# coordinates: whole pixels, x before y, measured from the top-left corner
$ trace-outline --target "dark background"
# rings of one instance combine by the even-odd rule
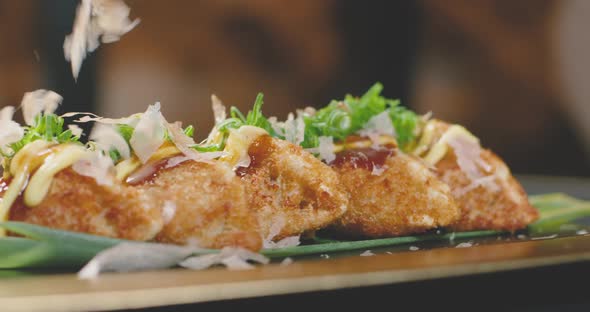
[[[268,0],[222,1],[128,1],[132,18],[141,17],[141,23],[118,42],[102,46],[85,60],[77,83],[73,80],[69,65],[63,57],[63,38],[70,33],[77,1],[0,0],[0,105],[18,105],[24,92],[40,88],[51,89],[65,96],[62,111],[92,111],[116,117],[140,111],[159,100],[168,119],[197,125],[197,137],[204,137],[212,124],[209,97],[214,92],[227,104],[248,110],[258,90],[265,93],[265,113],[283,118],[290,111],[303,106],[321,106],[348,93],[359,95],[376,81],[383,82],[387,96],[401,99],[403,104],[421,113],[432,111],[435,117],[464,124],[481,138],[483,144],[501,154],[515,173],[590,176],[590,118],[583,100],[584,83],[567,84],[587,77],[564,66],[564,59],[583,69],[590,66],[585,58],[573,60],[565,51],[583,51],[584,46],[570,47],[569,35],[583,43],[586,19],[571,13],[590,8],[581,1],[521,0],[517,1],[469,0],[434,1],[313,1],[282,2]],[[564,30],[564,25],[573,23],[580,32]]]

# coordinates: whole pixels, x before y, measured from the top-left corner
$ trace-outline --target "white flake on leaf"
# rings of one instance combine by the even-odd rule
[[[61,95],[49,90],[40,89],[35,91],[25,93],[21,102],[22,111],[24,120],[27,125],[32,125],[34,121],[35,116],[41,113],[49,114],[54,112],[63,99]]]
[[[161,269],[172,267],[191,255],[204,252],[204,250],[194,247],[183,247],[179,246],[153,243],[129,242],[125,242],[100,252],[78,272],[78,278],[83,279],[91,279],[96,277],[102,272],[127,272],[145,270]]]
[[[258,253],[256,253],[240,247],[225,247],[218,253],[191,257],[179,263],[180,266],[190,269],[197,270],[205,269],[217,264],[221,264],[232,270],[237,270],[250,269],[254,267],[247,261],[252,261],[263,264],[268,264],[270,260],[266,257]]]

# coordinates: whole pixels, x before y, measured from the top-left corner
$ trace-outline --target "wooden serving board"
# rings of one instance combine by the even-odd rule
[[[75,274],[59,274],[55,273],[7,276],[0,278],[0,307],[13,311],[37,311],[111,310],[149,307],[305,292],[389,284],[511,270],[585,261],[590,260],[590,234],[581,236],[520,241],[497,241],[467,248],[446,247],[427,250],[394,252],[389,254],[387,249],[376,250],[374,256],[360,256],[361,251],[353,255],[297,260],[289,265],[272,264],[245,271],[231,271],[220,268],[198,271],[179,269],[134,273],[119,273],[105,274],[94,280],[79,280]]]

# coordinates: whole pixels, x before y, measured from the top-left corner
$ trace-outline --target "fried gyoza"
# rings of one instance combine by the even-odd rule
[[[258,232],[256,218],[248,209],[244,187],[231,169],[223,164],[209,164],[185,161],[175,166],[160,169],[141,184],[132,186],[116,182],[113,186],[98,185],[93,178],[82,176],[70,169],[63,170],[54,177],[49,192],[40,204],[34,207],[26,207],[19,198],[10,211],[10,220],[22,221],[60,229],[133,240],[153,240],[170,243],[183,244],[193,244],[207,248],[221,248],[227,246],[239,246],[255,250],[260,249],[262,240]]]
[[[110,186],[97,184],[94,178],[82,176],[68,168],[55,175],[48,193],[39,205],[32,207],[25,206],[20,198],[14,203],[10,212],[10,220],[26,222],[59,229],[133,240],[151,240],[162,229],[163,223],[161,208],[144,191],[125,186],[117,183]]]
[[[211,164],[187,160],[175,166],[158,170],[154,177],[137,187],[149,193],[164,209],[165,224],[161,232],[157,235],[156,240],[161,242],[181,244],[195,244],[201,247],[212,248],[221,248],[227,246],[238,246],[254,250],[261,249],[262,239],[258,231],[257,221],[254,214],[247,205],[245,189],[242,183],[229,166],[217,161]]]
[[[273,238],[278,239],[313,231],[321,228],[331,223],[346,211],[348,204],[348,199],[345,189],[340,183],[338,175],[328,166],[300,147],[288,142],[264,135],[257,138],[249,147],[248,153],[251,159],[250,166],[236,171],[246,186],[247,194],[247,201],[258,216],[261,231],[266,238],[271,232],[272,225],[280,224],[280,230]]]
[[[507,166],[499,157],[489,150],[482,150],[481,157],[492,169],[485,176],[491,178],[486,184],[474,186],[472,182],[458,165],[454,153],[450,153],[436,165],[441,179],[451,186],[456,200],[462,211],[462,215],[459,221],[451,225],[452,229],[461,231],[480,230],[505,230],[512,231],[524,228],[538,218],[538,211],[529,204],[527,195],[520,184],[511,174]]]
[[[404,235],[423,232],[434,228],[446,226],[457,220],[459,216],[459,210],[453,199],[448,186],[442,182],[419,160],[407,155],[396,149],[378,148],[346,150],[338,153],[335,161],[330,164],[339,174],[343,183],[350,194],[350,203],[348,211],[331,228],[341,235],[356,237],[384,237]]]
[[[505,163],[496,155],[489,150],[481,148],[477,144],[475,148],[460,143],[458,147],[466,151],[449,148],[443,158],[435,164],[438,175],[443,181],[449,185],[456,201],[461,210],[461,218],[449,227],[455,230],[465,231],[474,230],[507,230],[512,231],[524,228],[538,218],[538,211],[528,203],[528,197],[519,182],[513,177]],[[451,126],[445,122],[434,120],[429,123],[433,134],[431,148]],[[472,162],[475,173],[462,169],[458,156],[461,152],[463,158],[475,158],[462,160],[465,164]],[[474,178],[474,173],[479,177]],[[468,166],[463,164],[464,169]]]

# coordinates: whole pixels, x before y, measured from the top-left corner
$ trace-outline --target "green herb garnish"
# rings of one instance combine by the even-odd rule
[[[72,131],[68,129],[64,131],[64,119],[54,114],[40,114],[35,116],[33,124],[24,128],[24,135],[22,139],[9,145],[14,154],[4,156],[9,157],[15,154],[19,151],[26,145],[37,140],[43,140],[58,143],[74,143],[79,141],[79,137],[73,135]]]
[[[267,131],[272,136],[282,138],[279,134],[275,132],[267,118],[262,114],[263,98],[263,93],[258,93],[252,110],[251,110],[245,115],[236,107],[232,106],[230,109],[230,117],[215,125],[216,130],[221,134],[221,138],[220,142],[207,142],[193,146],[194,149],[201,152],[209,152],[220,151],[224,149],[225,145],[230,129],[238,129],[243,126],[249,125],[261,128]]]
[[[350,95],[346,95],[344,99],[340,101],[334,100],[327,106],[317,111],[316,115],[304,117],[305,125],[305,138],[302,144],[303,147],[310,148],[319,146],[319,137],[324,136],[328,136],[333,137],[335,141],[342,140],[362,129],[371,118],[383,112],[387,111],[391,119],[396,132],[399,145],[403,150],[415,137],[415,131],[420,119],[418,115],[406,108],[400,105],[400,100],[388,99],[380,95],[383,87],[380,83],[376,83],[360,98]]]

